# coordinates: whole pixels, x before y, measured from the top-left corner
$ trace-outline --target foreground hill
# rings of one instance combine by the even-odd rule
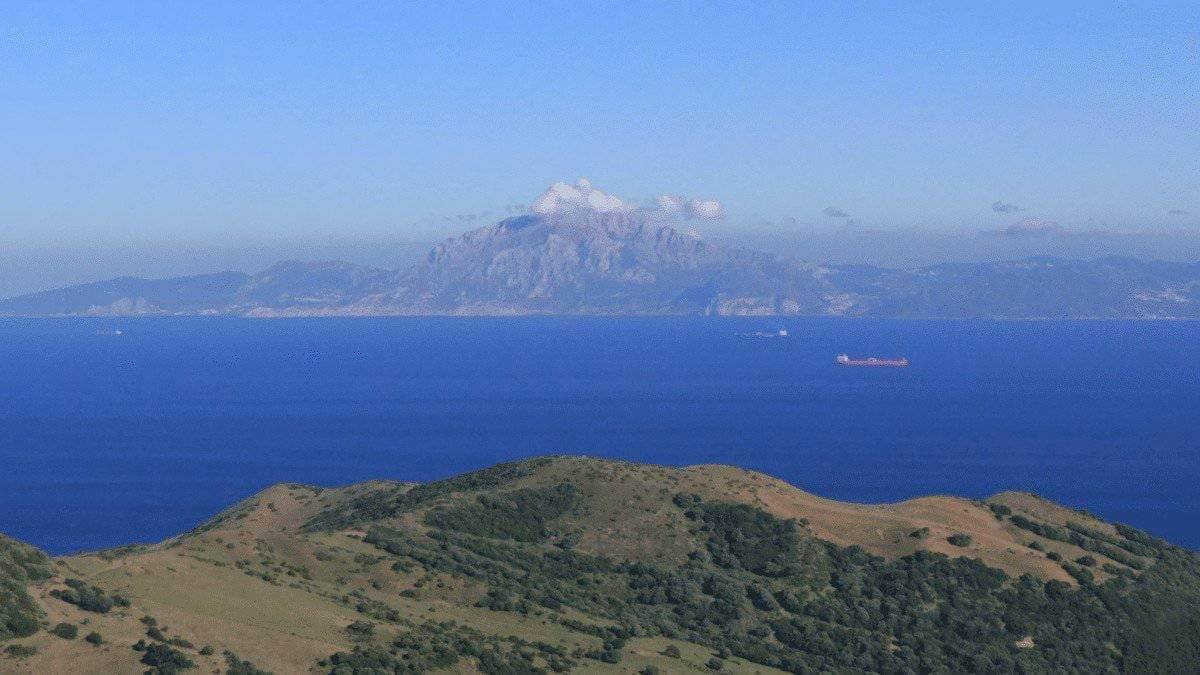
[[[580,458],[550,457],[511,463],[425,485],[376,482],[334,489],[282,484],[244,501],[192,531],[155,546],[139,546],[50,560],[29,548],[0,537],[0,672],[175,672],[195,667],[197,672],[568,672],[1192,672],[1200,661],[1200,563],[1195,555],[1125,526],[1110,524],[1023,493],[1004,493],[982,501],[933,496],[890,505],[855,505],[820,499],[762,474],[719,465],[677,469]]]

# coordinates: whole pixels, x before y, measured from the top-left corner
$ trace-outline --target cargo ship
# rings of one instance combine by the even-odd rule
[[[834,361],[839,365],[846,366],[890,367],[905,367],[909,365],[908,359],[903,357],[896,359],[883,359],[874,357],[870,357],[863,359],[851,359],[847,354],[839,354]]]

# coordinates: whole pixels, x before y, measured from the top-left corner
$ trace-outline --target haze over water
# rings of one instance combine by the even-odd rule
[[[731,463],[770,473],[820,496],[878,503],[938,492],[980,497],[1006,489],[1028,490],[1200,549],[1200,459],[1198,455],[1200,392],[1194,373],[1200,358],[1200,322],[985,322],[689,318],[419,318],[268,320],[188,319],[0,320],[0,531],[57,553],[158,540],[186,529],[273,482],[290,481],[330,485],[370,479],[431,480],[518,457],[550,453],[584,454],[666,464]],[[908,356],[907,369],[839,368],[832,361],[839,351],[855,356]],[[789,329],[788,338],[746,338],[745,333]]]

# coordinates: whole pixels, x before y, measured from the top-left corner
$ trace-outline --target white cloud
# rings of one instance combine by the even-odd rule
[[[593,187],[589,180],[581,178],[573,185],[557,181],[532,203],[530,212],[537,215],[549,215],[567,213],[578,210],[588,210],[599,213],[630,211],[653,212],[669,218],[713,220],[722,218],[724,214],[723,206],[716,200],[691,199],[675,194],[664,194],[656,197],[652,207],[636,208],[617,197]]]
[[[666,214],[682,216],[687,208],[687,200],[683,197],[679,195],[669,194],[663,194],[655,198],[655,204],[658,210]]]
[[[692,217],[705,220],[715,220],[724,217],[724,212],[722,204],[715,200],[707,200],[693,199],[688,202],[687,209],[688,214]]]
[[[992,233],[1011,237],[1029,237],[1054,234],[1062,232],[1063,228],[1058,223],[1035,218],[1028,218],[1012,224],[1000,230],[993,231]]]
[[[587,209],[602,213],[615,211],[628,210],[630,207],[617,197],[591,187],[590,181],[581,178],[574,186],[562,182],[556,182],[532,203],[529,211],[538,215],[548,215],[566,212],[577,209]]]

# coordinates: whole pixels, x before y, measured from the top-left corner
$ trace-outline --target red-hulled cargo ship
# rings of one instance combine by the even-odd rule
[[[851,359],[847,354],[839,354],[834,361],[839,365],[846,366],[889,367],[905,367],[909,365],[907,358],[902,357],[898,359],[883,359],[874,357],[870,357],[863,359]]]

